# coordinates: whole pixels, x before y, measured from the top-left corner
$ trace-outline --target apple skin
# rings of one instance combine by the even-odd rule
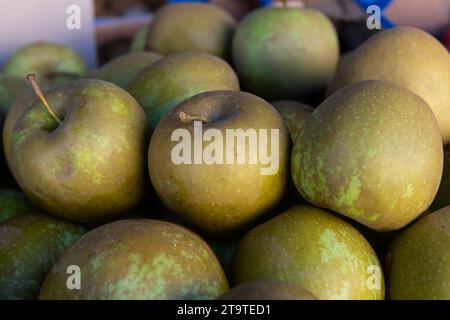
[[[59,44],[47,42],[35,42],[27,45],[19,49],[5,62],[4,73],[26,78],[27,74],[33,73],[36,74],[42,86],[46,89],[51,89],[85,74],[88,69],[85,62],[78,53],[71,49]]]
[[[188,229],[168,222],[146,219],[126,219],[104,225],[89,232],[71,246],[52,267],[45,280],[39,296],[39,300],[149,300],[186,299],[200,300],[213,299],[227,291],[230,286],[215,255],[204,240]],[[74,264],[80,267],[84,281],[80,290],[69,290],[66,285],[67,277],[67,267]]]
[[[1,223],[11,218],[28,213],[35,212],[36,210],[20,191],[12,189],[0,189],[0,223]]]
[[[5,153],[12,172],[16,180],[29,199],[37,206],[62,217],[79,222],[93,222],[111,219],[134,208],[142,199],[146,188],[145,183],[145,155],[148,144],[148,129],[145,114],[138,104],[126,91],[111,83],[100,80],[83,79],[62,86],[48,93],[47,98],[55,111],[63,120],[59,126],[46,110],[41,102],[35,99],[16,108],[24,108],[23,113],[11,112],[9,116],[16,118],[15,124],[7,123],[4,134]]]
[[[140,51],[141,52],[132,52],[121,56],[108,62],[98,69],[91,72],[88,76],[90,78],[95,78],[111,82],[123,88],[125,88],[131,79],[139,73],[143,69],[160,59],[163,56],[157,53]]]
[[[285,193],[288,176],[290,138],[289,133],[279,113],[270,104],[258,97],[248,93],[233,91],[216,91],[197,95],[180,104],[163,118],[153,133],[149,149],[149,172],[154,189],[166,207],[188,224],[214,238],[229,238],[241,232],[260,219],[264,218],[279,202]],[[215,128],[221,131],[225,138],[225,129],[279,129],[279,169],[274,175],[261,175],[261,164],[217,164],[207,165],[173,164],[171,157],[172,148],[179,142],[171,142],[171,135],[175,129],[186,128],[193,137],[194,123],[180,123],[180,111],[193,115],[203,115],[213,120],[203,123],[203,130]],[[210,143],[204,142],[204,147]]]
[[[293,142],[295,138],[299,130],[307,118],[314,110],[314,108],[299,102],[287,100],[277,101],[271,103],[280,113],[288,128]]]
[[[0,224],[0,300],[6,299],[10,300],[17,299],[36,299],[46,276],[51,267],[63,252],[67,248],[86,231],[83,227],[59,218],[33,212],[12,218]]]
[[[307,98],[322,91],[332,76],[338,63],[339,53],[339,46],[337,33],[331,21],[319,11],[308,9],[286,8],[263,8],[254,11],[246,16],[237,27],[233,41],[233,59],[235,68],[242,83],[243,89],[268,100],[294,99]]]
[[[167,4],[157,11],[150,26],[147,41],[147,49],[165,54],[190,51],[195,52],[206,52],[220,57],[225,59],[230,57],[232,36],[236,26],[236,21],[229,13],[217,6],[209,4],[189,3]]]
[[[145,110],[149,118],[151,128],[154,129],[163,116],[172,109],[180,102],[192,96],[203,92],[221,90],[239,90],[239,82],[237,76],[232,68],[223,60],[215,56],[205,53],[184,52],[170,55],[156,62],[139,73],[129,84],[127,89],[136,99]]]

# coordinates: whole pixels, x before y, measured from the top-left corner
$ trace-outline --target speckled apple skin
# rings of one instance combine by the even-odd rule
[[[37,299],[39,291],[47,273],[50,269],[53,263],[57,260],[64,250],[68,247],[85,232],[85,229],[77,225],[58,218],[41,214],[32,213],[12,218],[0,224],[0,299]]]
[[[239,81],[233,69],[223,60],[210,54],[202,53],[185,52],[169,55],[148,67],[136,76],[129,84],[127,89],[136,99],[144,109],[148,115],[150,127],[154,129],[163,116],[175,107],[180,102],[197,94],[210,91],[223,90],[239,90]]]
[[[404,88],[381,81],[364,81],[347,87],[337,92],[321,104],[305,122],[296,138],[291,159],[291,171],[295,185],[304,198],[317,206],[330,209],[347,216],[375,230],[384,231],[400,229],[412,221],[428,208],[436,195],[441,178],[443,165],[443,147],[438,125],[432,111],[424,100]]]
[[[235,253],[232,266],[232,281],[234,285],[249,281],[262,280],[275,280],[288,282],[299,285],[321,300],[375,300],[384,299],[384,282],[379,261],[373,249],[363,236],[352,226],[329,212],[310,206],[297,206],[254,228],[242,238]],[[379,288],[368,285],[370,275],[368,271],[370,267],[380,270]]]
[[[450,207],[448,206],[438,211],[432,213],[425,216],[400,234],[394,241],[390,250],[391,264],[389,269],[388,294],[389,299],[398,300],[450,300]]]
[[[4,132],[5,152],[9,166],[16,180],[29,199],[39,207],[47,211],[68,219],[81,222],[96,222],[111,219],[134,208],[144,197],[146,186],[146,155],[148,144],[148,128],[145,113],[132,96],[118,86],[102,80],[87,79],[76,81],[60,87],[48,93],[47,98],[55,111],[63,120],[60,125],[52,118],[40,101],[35,98],[17,105],[18,112],[11,112]]]
[[[187,229],[171,223],[146,219],[136,219],[132,220],[122,220],[102,226],[88,233],[67,250],[50,271],[41,290],[39,299],[101,299],[114,300],[131,299],[154,300],[179,299],[213,299],[228,290],[228,284],[223,271],[215,255],[201,238]],[[78,265],[82,271],[81,290],[69,290],[66,285],[66,268],[70,265]]]
[[[344,61],[340,63],[334,77],[328,89],[329,94],[347,85],[364,80],[381,80],[395,83],[408,89],[424,99],[432,109],[437,119],[442,135],[445,144],[450,142],[450,54],[442,44],[431,35],[419,29],[408,27],[397,27],[379,33],[370,38],[357,49],[346,57]]]

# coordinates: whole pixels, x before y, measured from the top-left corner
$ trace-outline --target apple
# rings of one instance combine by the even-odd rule
[[[162,119],[153,133],[149,149],[149,172],[154,189],[166,207],[185,222],[202,232],[217,238],[226,238],[234,235],[247,228],[257,221],[265,218],[283,197],[287,185],[290,136],[281,116],[269,103],[252,94],[236,91],[215,91],[200,94],[182,102]]]
[[[211,4],[195,3],[176,3],[163,6],[154,14],[148,33],[146,48],[150,50],[164,54],[168,54],[187,51],[196,52],[206,52],[227,59],[230,55],[231,42],[236,23],[235,19],[226,11],[219,7]]]
[[[111,82],[123,88],[125,88],[129,82],[131,80],[142,70],[158,60],[163,56],[155,52],[138,51],[136,52],[132,52],[118,57],[110,61],[99,68],[90,72],[87,77],[99,79]]]
[[[93,79],[83,79],[69,83],[51,91],[45,96],[38,85],[34,75],[29,75],[29,79],[32,83],[38,97],[30,101],[15,106],[21,113],[14,110],[8,115],[17,121],[7,121],[4,133],[5,151],[10,168],[16,180],[26,195],[35,205],[56,215],[79,222],[91,222],[108,220],[132,209],[140,202],[144,195],[146,178],[145,169],[145,154],[148,144],[148,128],[145,114],[133,97],[116,85],[105,81]]]
[[[254,93],[268,100],[296,99],[308,99],[324,90],[327,83],[332,76],[338,63],[339,53],[339,44],[336,30],[329,18],[319,11],[311,9],[302,9],[286,7],[282,8],[269,7],[256,10],[247,15],[240,23],[237,28],[234,36],[232,48],[234,65],[244,90]]]
[[[86,73],[87,67],[85,62],[78,53],[71,49],[60,44],[47,42],[35,42],[27,45],[19,49],[5,62],[4,71],[5,74],[14,75],[25,78],[28,74],[33,73],[38,76],[42,85],[46,89],[53,88],[69,81],[73,80]]]
[[[280,113],[288,128],[291,135],[292,141],[295,141],[295,138],[299,130],[307,118],[314,110],[314,108],[299,102],[287,100],[277,101],[271,103]]]
[[[0,223],[16,216],[34,212],[36,209],[34,208],[20,191],[13,189],[6,188],[2,188],[0,191]]]
[[[227,62],[213,55],[205,53],[186,52],[169,55],[154,63],[140,72],[128,85],[127,89],[136,99],[145,110],[149,118],[150,127],[154,129],[162,117],[179,103],[185,99],[203,92],[218,90],[239,90],[239,82],[237,76],[234,71]]]

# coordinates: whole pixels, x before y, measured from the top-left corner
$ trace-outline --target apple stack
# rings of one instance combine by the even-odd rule
[[[334,299],[450,299],[450,150],[445,147],[450,141],[450,55],[443,45],[426,32],[416,28],[398,27],[378,32],[354,51],[341,56],[338,37],[332,21],[318,10],[287,7],[255,9],[238,22],[225,11],[211,4],[181,3],[161,6],[150,25],[137,34],[131,51],[91,71],[77,53],[56,43],[32,43],[15,52],[2,68],[0,79],[0,105],[5,163],[1,165],[0,214],[0,299]]]

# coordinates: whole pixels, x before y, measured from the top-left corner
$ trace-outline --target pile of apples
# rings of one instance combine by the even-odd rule
[[[414,28],[398,27],[377,33],[354,51],[341,56],[337,32],[331,20],[320,11],[287,7],[254,9],[239,22],[219,7],[210,4],[182,3],[165,5],[155,13],[152,23],[137,33],[130,52],[90,71],[80,56],[72,50],[55,43],[32,43],[18,50],[7,61],[0,76],[0,113],[3,124],[3,147],[6,163],[2,165],[2,188],[0,192],[0,299],[347,299],[450,299],[450,176],[444,144],[450,143],[450,56],[442,44],[425,32]]]

